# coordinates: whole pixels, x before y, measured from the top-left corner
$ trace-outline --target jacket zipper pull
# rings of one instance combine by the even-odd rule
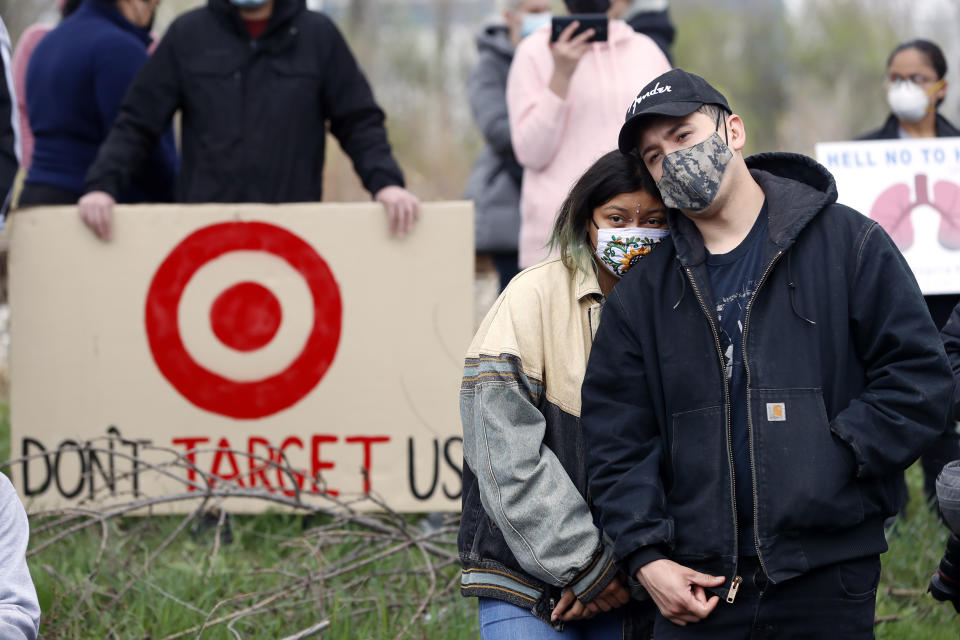
[[[738,575],[734,577],[732,582],[725,601],[729,604],[733,604],[735,600],[738,590],[742,581],[742,577]]]

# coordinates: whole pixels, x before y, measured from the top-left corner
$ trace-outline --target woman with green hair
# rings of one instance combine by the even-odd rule
[[[666,236],[666,210],[651,179],[632,159],[614,151],[599,158],[574,185],[558,213],[551,241],[560,256],[527,269],[514,278],[486,316],[467,353],[461,388],[461,416],[464,435],[463,508],[458,544],[462,567],[462,595],[478,597],[481,637],[485,640],[520,637],[604,640],[608,638],[647,637],[637,623],[643,618],[624,606],[630,595],[613,557],[612,548],[595,523],[588,504],[583,442],[579,427],[580,388],[602,304],[619,279]]]

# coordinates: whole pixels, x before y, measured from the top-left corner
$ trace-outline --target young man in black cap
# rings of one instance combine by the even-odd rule
[[[620,151],[636,155],[652,174],[670,211],[671,236],[621,282],[607,301],[583,386],[583,424],[591,492],[605,533],[614,540],[615,553],[658,605],[656,640],[675,638],[817,637],[872,638],[880,553],[886,549],[883,523],[903,503],[897,477],[946,426],[953,382],[942,346],[911,272],[894,244],[875,222],[836,202],[836,185],[828,172],[809,157],[770,152],[744,159],[745,127],[720,93],[699,77],[674,68],[642,89],[628,111],[619,139]]]

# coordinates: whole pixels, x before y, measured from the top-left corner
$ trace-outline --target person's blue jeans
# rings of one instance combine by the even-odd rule
[[[480,631],[482,640],[621,640],[623,636],[623,616],[620,609],[602,613],[591,619],[564,624],[564,631],[558,632],[527,609],[497,599],[478,597]]]
[[[738,570],[743,580],[733,605],[720,601],[712,613],[702,621],[684,626],[675,625],[657,613],[654,629],[655,640],[685,640],[694,638],[716,640],[824,639],[863,640],[873,639],[876,592],[881,567],[879,556],[875,555],[823,567],[775,585],[768,582],[756,558],[749,559],[741,558]]]

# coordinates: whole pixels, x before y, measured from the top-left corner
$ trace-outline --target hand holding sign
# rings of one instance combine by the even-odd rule
[[[114,199],[109,193],[102,191],[93,191],[84,195],[78,202],[80,216],[83,221],[94,233],[97,237],[104,241],[110,241],[112,233],[112,210],[116,203]]]

